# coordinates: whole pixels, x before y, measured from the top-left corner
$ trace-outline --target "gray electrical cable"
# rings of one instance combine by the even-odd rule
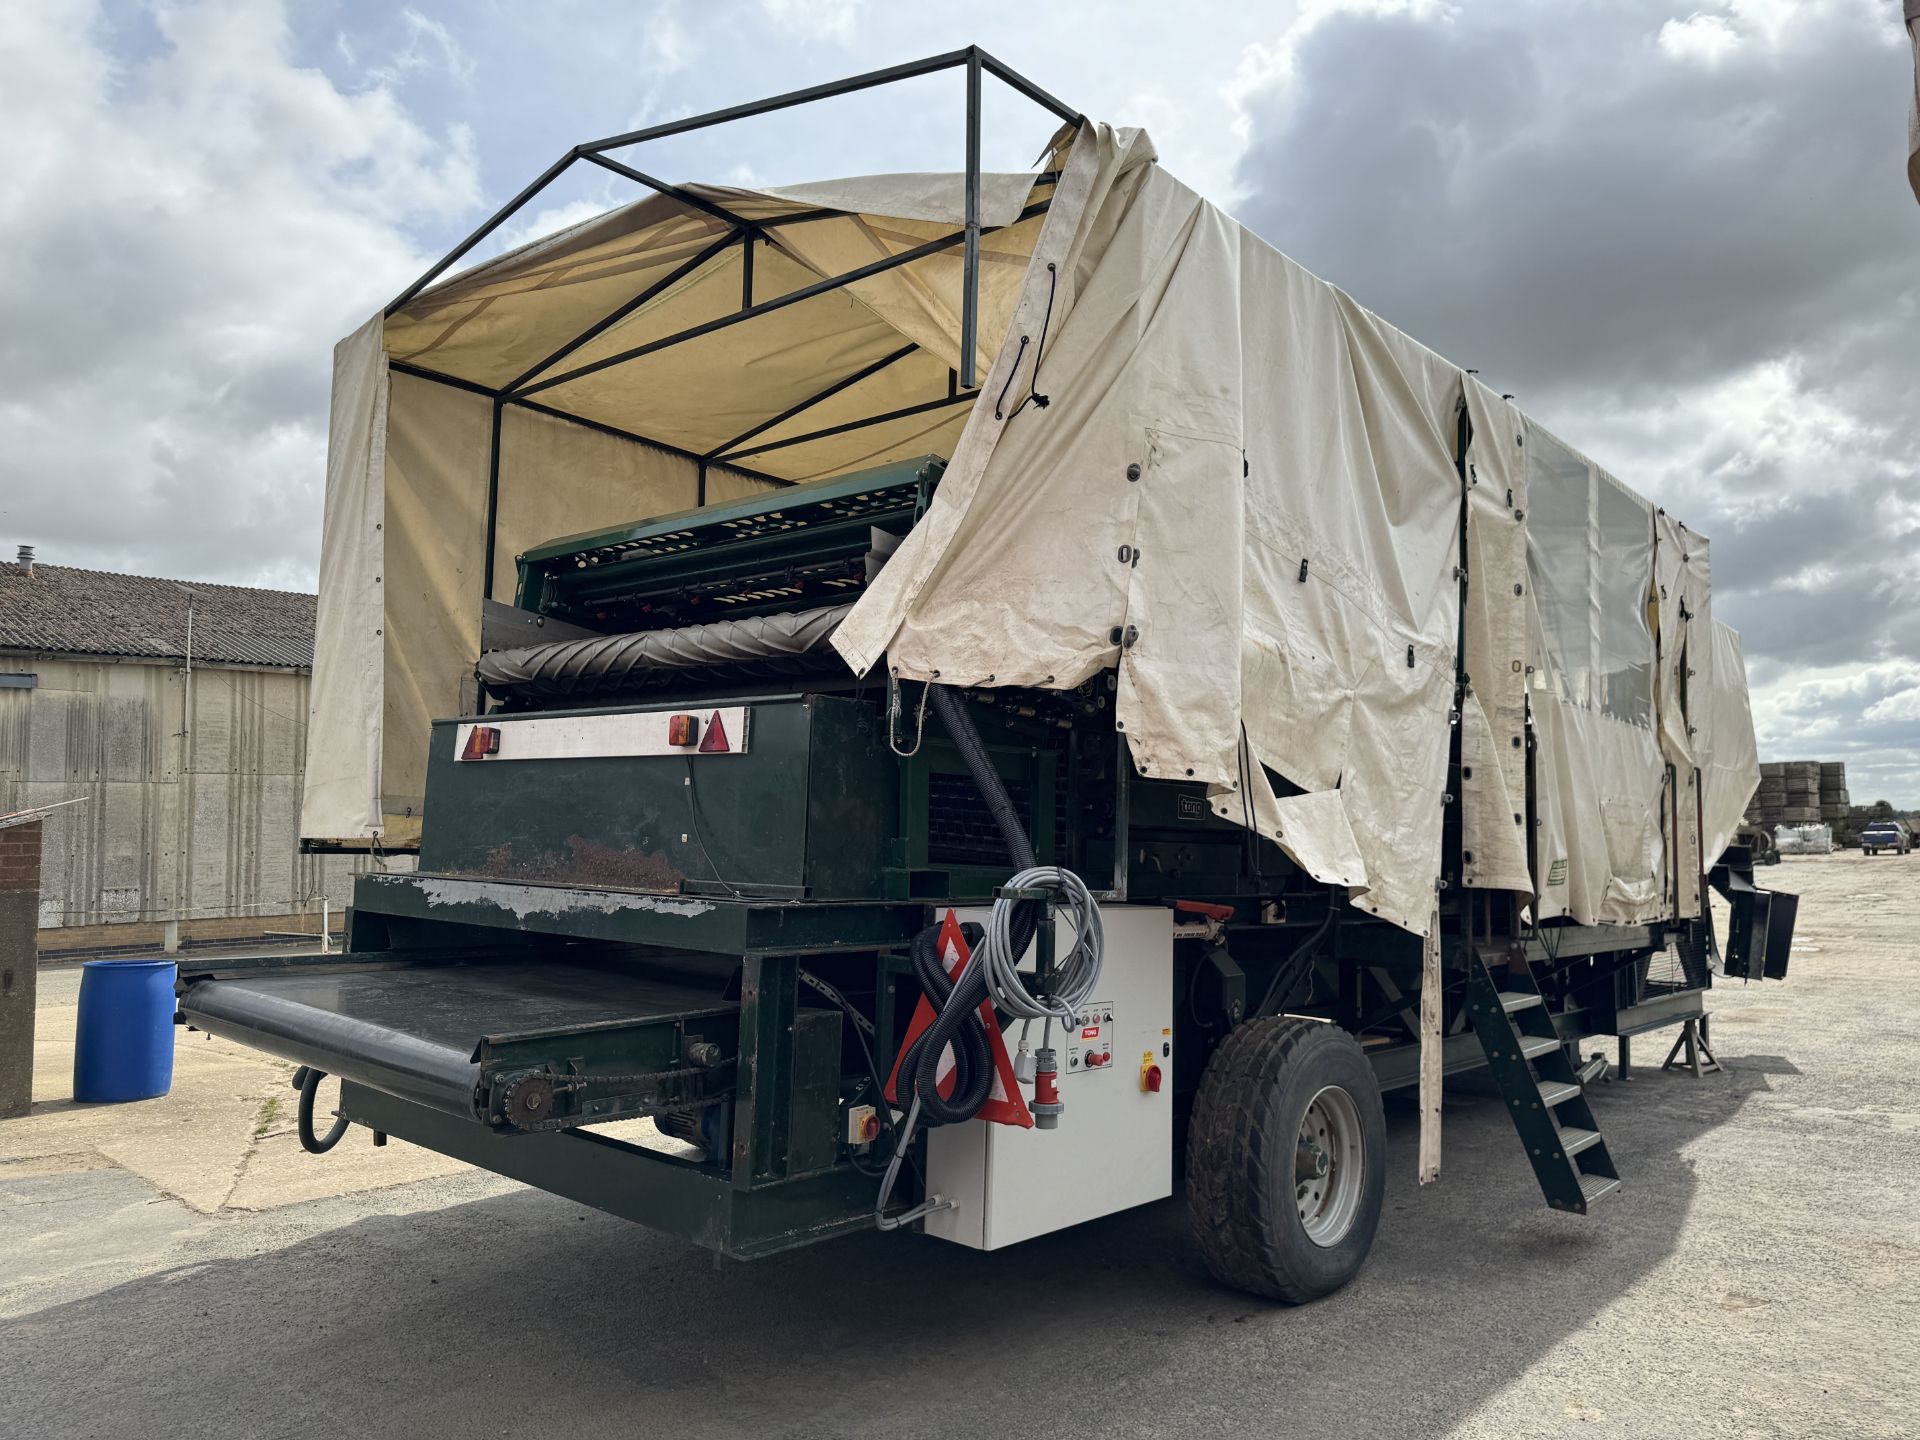
[[[896,1216],[887,1216],[884,1211],[890,1199],[903,1161],[912,1144],[922,1105],[917,1094],[910,1105],[901,1130],[901,1135],[886,1171],[876,1200],[875,1215],[876,1227],[883,1231],[896,1230],[937,1210],[953,1208],[954,1202],[937,1195],[928,1196],[924,1202]]]
[[[1072,1025],[1098,985],[1104,957],[1104,937],[1099,908],[1082,879],[1062,867],[1035,865],[1031,842],[958,693],[929,683],[923,692],[923,705],[929,696],[1021,869],[1004,888],[1010,891],[1042,889],[1059,892],[1058,905],[1073,918],[1074,940],[1049,973],[1050,993],[1036,998],[1017,971],[1044,907],[1035,901],[997,897],[974,960],[942,998],[935,1022],[901,1057],[899,1072],[903,1088],[910,1086],[912,1098],[879,1190],[874,1213],[877,1228],[892,1231],[957,1202],[936,1194],[896,1217],[885,1213],[904,1159],[913,1144],[924,1110],[937,1123],[958,1123],[971,1118],[988,1093],[983,1082],[969,1102],[949,1108],[936,1086],[938,1057],[951,1043],[958,1056],[965,1026],[975,1025],[980,998],[989,997],[1000,1014],[1025,1021],[1042,1020]]]
[[[1009,890],[1051,890],[1059,896],[1055,908],[1073,922],[1073,939],[1063,955],[1056,955],[1047,995],[1034,996],[1017,969],[1022,956],[1014,951],[1015,909],[1021,902],[1004,895],[995,901],[987,924],[980,954],[990,998],[1001,1015],[1024,1021],[1052,1019],[1071,1027],[1098,986],[1104,958],[1104,933],[1099,907],[1083,880],[1076,873],[1058,866],[1035,866],[1015,874],[1003,888]]]

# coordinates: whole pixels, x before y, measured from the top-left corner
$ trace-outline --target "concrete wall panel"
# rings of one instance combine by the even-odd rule
[[[53,813],[45,823],[40,919],[42,928],[282,916],[317,911],[323,897],[340,909],[350,900],[353,874],[374,862],[349,856],[303,857],[297,851],[297,825],[309,682],[306,674],[196,666],[191,681],[192,713],[186,716],[187,680],[180,665],[0,655],[0,671],[36,673],[35,688],[0,690],[0,807],[10,809],[80,798],[84,803]]]

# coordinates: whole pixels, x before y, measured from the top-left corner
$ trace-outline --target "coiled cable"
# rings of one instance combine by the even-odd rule
[[[956,981],[947,976],[939,946],[940,926],[929,927],[915,937],[910,951],[916,975],[936,1013],[935,1021],[902,1055],[898,1069],[902,1100],[911,1097],[875,1205],[877,1228],[891,1231],[954,1203],[936,1194],[899,1215],[885,1213],[900,1170],[921,1123],[956,1125],[972,1118],[991,1094],[994,1078],[988,1032],[978,1010],[984,1000],[1011,1019],[1072,1022],[1098,985],[1104,953],[1104,937],[1098,906],[1082,879],[1062,867],[1037,865],[1030,839],[961,698],[945,687],[929,683],[922,696],[931,702],[993,816],[1017,868],[1006,890],[1055,890],[1074,927],[1073,943],[1050,971],[1048,992],[1035,996],[1017,970],[1047,909],[1043,902],[1003,895],[995,900],[985,932],[970,924],[964,931],[975,956]],[[955,1060],[951,1091],[943,1097],[939,1089],[939,1060],[950,1045]]]
[[[1058,866],[1035,866],[1014,874],[1005,887],[1012,890],[1044,889],[1057,893],[1056,909],[1072,921],[1074,938],[1064,954],[1056,956],[1045,995],[1034,995],[1017,969],[1026,947],[1015,948],[1018,902],[1006,896],[996,900],[986,927],[980,958],[989,998],[1002,1015],[1023,1021],[1054,1020],[1071,1027],[1098,986],[1104,955],[1104,935],[1100,910],[1084,881],[1076,873]]]

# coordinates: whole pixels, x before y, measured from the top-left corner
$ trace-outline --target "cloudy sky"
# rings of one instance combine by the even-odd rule
[[[1920,219],[1903,171],[1911,67],[1894,0],[1308,0],[1297,5],[1202,1],[988,6],[950,23],[880,0],[710,0],[703,4],[185,0],[8,0],[0,20],[0,546],[35,542],[45,561],[282,586],[310,586],[316,564],[330,346],[573,142],[977,41],[1095,117],[1149,128],[1167,165],[1295,258],[1500,388],[1621,477],[1713,537],[1717,613],[1744,633],[1764,757],[1847,757],[1855,796],[1920,805]],[[766,181],[957,165],[958,82],[952,76],[660,145],[646,162],[672,178]],[[1025,101],[991,96],[987,163],[1021,168],[1051,128]],[[553,190],[504,244],[631,197],[608,175]]]

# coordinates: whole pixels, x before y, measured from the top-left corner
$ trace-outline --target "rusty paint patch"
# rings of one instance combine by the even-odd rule
[[[567,837],[568,854],[545,851],[529,856],[520,856],[511,842],[491,848],[480,865],[467,872],[493,878],[631,889],[666,894],[679,894],[684,875],[665,856],[657,852],[619,849],[576,835]]]

